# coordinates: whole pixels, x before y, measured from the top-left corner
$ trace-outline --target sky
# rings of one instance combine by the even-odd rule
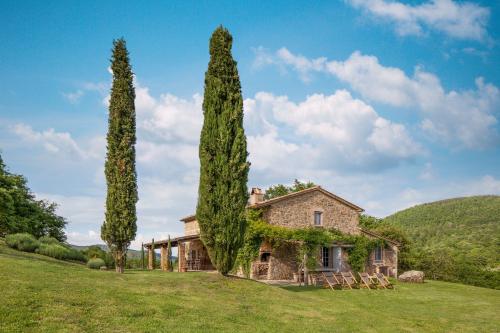
[[[221,24],[233,34],[233,56],[237,60],[244,100],[244,122],[251,165],[248,186],[264,188],[277,183],[291,183],[295,179],[312,182],[364,208],[367,214],[383,217],[416,204],[454,197],[500,193],[500,50],[500,2],[436,0],[412,1],[367,0],[305,1],[4,1],[0,1],[0,153],[11,172],[25,175],[37,198],[58,202],[58,213],[67,219],[68,242],[79,245],[102,243],[99,230],[104,218],[105,193],[104,162],[106,150],[107,110],[111,77],[109,66],[113,40],[122,37],[126,40],[135,77],[137,122],[138,232],[131,248],[139,248],[141,242],[183,235],[183,226],[179,219],[195,212],[199,174],[198,145],[201,126],[204,76],[209,59],[208,42],[212,31]]]

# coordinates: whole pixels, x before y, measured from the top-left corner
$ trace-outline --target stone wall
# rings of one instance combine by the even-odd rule
[[[271,256],[269,262],[267,279],[272,280],[288,280],[293,279],[294,273],[297,273],[298,269],[297,255],[298,255],[296,246],[291,244],[285,244],[274,248]]]
[[[184,223],[184,235],[187,236],[194,235],[198,235],[200,232],[199,226],[197,221],[195,220],[191,220],[193,221],[185,222]]]
[[[384,248],[382,252],[382,262],[375,262],[375,249],[370,254],[369,259],[366,267],[366,271],[371,274],[377,272],[381,272],[389,276],[393,277],[397,277],[398,251],[396,246],[390,246]]]
[[[263,216],[264,220],[271,224],[294,228],[300,228],[314,226],[314,212],[318,211],[322,212],[322,217],[323,227],[328,228],[335,228],[344,233],[353,234],[359,234],[359,213],[352,208],[319,191],[314,191],[274,203],[264,209]]]

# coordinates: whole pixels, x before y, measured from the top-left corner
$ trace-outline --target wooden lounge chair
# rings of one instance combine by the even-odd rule
[[[331,272],[322,272],[323,280],[324,281],[323,284],[325,288],[330,288],[334,291],[335,287],[342,287],[342,280],[339,280],[337,276]]]
[[[350,289],[352,289],[357,286],[357,281],[351,272],[342,272],[341,274],[343,279],[344,285],[348,287]]]
[[[376,285],[368,273],[359,273],[358,271],[358,274],[360,278],[360,287],[363,288],[372,289],[376,289],[377,287]]]
[[[379,286],[385,289],[394,289],[394,285],[389,281],[383,273],[375,273],[374,276],[377,279]]]

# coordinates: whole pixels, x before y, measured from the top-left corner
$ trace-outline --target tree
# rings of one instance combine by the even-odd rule
[[[171,244],[170,236],[168,236],[167,251],[167,271],[173,271],[172,257],[172,253]]]
[[[57,204],[44,200],[37,200],[27,185],[27,180],[23,176],[10,173],[0,155],[0,236],[15,233],[28,233],[38,238],[44,236],[48,236],[53,237],[62,242],[66,240],[66,236],[64,232],[64,228],[67,222],[64,218],[56,214]]]
[[[107,187],[106,207],[105,220],[101,228],[101,237],[107,244],[115,260],[116,272],[123,273],[125,264],[127,250],[131,242],[135,237],[137,228],[136,223],[136,204],[138,200],[135,161],[136,126],[135,113],[135,92],[133,84],[133,75],[126,46],[125,40],[120,39],[113,42],[113,52],[111,62],[113,78],[109,108],[109,114],[107,140],[107,153],[105,165],[105,171]]]
[[[269,187],[265,192],[264,198],[267,200],[285,195],[303,190],[309,188],[316,186],[313,182],[307,181],[309,182],[302,182],[296,179],[295,179],[293,184],[289,186],[281,184],[274,185]]]
[[[232,37],[228,30],[220,26],[213,33],[210,40],[210,59],[205,78],[203,109],[204,121],[201,133],[199,149],[200,169],[199,195],[196,214],[200,229],[200,235],[203,242],[208,251],[211,261],[221,274],[226,275],[233,267],[238,251],[242,244],[246,225],[245,216],[245,209],[248,199],[247,184],[249,167],[245,133],[243,127],[243,102],[239,77],[236,62],[231,55]]]
[[[144,271],[145,268],[144,259],[144,245],[145,244],[141,243],[141,267]]]

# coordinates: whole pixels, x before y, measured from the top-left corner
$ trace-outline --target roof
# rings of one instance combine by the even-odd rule
[[[180,221],[184,222],[188,222],[196,220],[196,216],[193,214],[191,215],[190,215],[180,219]]]
[[[316,186],[309,188],[278,197],[248,206],[250,208],[259,208],[268,206],[278,202],[313,192],[318,191],[354,209],[359,212],[363,212],[365,210],[360,207],[332,193],[324,189],[320,186]]]
[[[324,189],[320,185],[302,190],[271,199],[251,205],[248,205],[247,208],[260,208],[272,205],[272,204],[286,200],[309,193],[316,191],[318,191],[348,206],[361,213],[364,209],[336,195]],[[188,222],[196,220],[196,216],[193,214],[180,219],[181,222]]]
[[[396,246],[400,246],[401,245],[400,243],[385,237],[377,233],[370,230],[359,227],[359,229],[361,232],[376,238],[378,238],[388,242]]]
[[[194,235],[182,236],[170,239],[171,245],[172,246],[177,246],[179,241],[183,241],[192,240],[200,238],[200,237],[199,233]],[[155,241],[154,243],[156,248],[161,245],[165,245],[168,244],[168,239],[164,239],[166,240]],[[144,243],[143,246],[147,247],[151,246],[152,242],[148,242],[150,243]]]

